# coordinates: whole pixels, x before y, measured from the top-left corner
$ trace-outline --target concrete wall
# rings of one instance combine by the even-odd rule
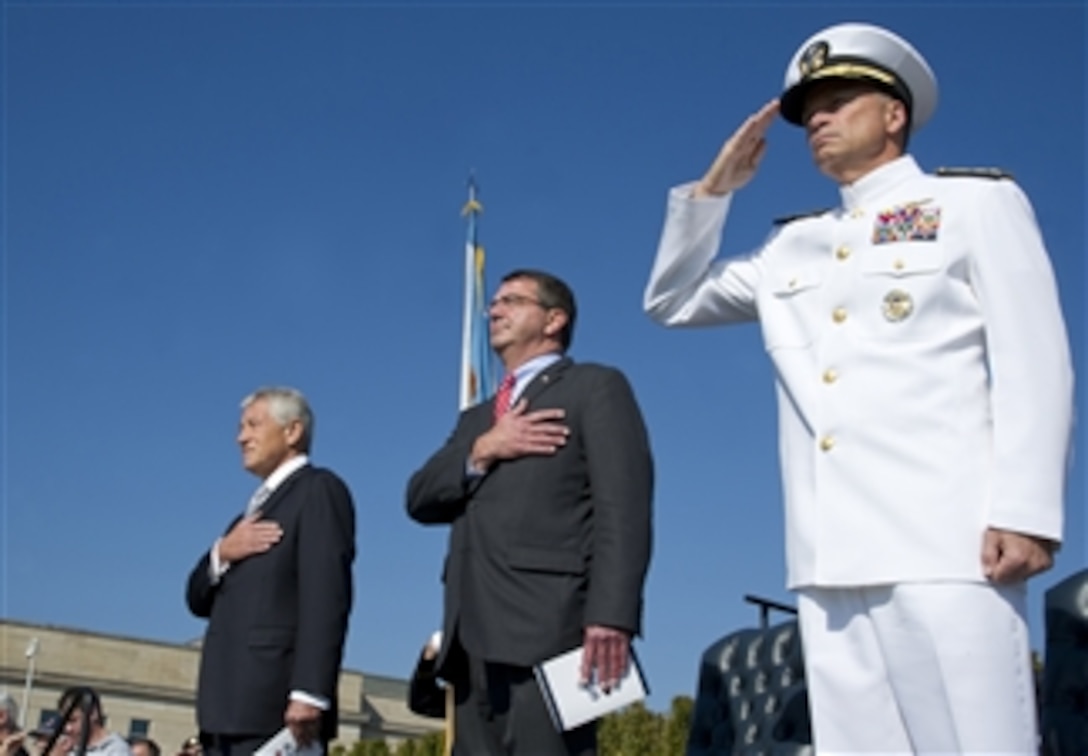
[[[173,756],[186,738],[196,733],[195,714],[195,692],[200,649],[196,646],[109,635],[83,630],[0,620],[0,688],[6,688],[22,706],[28,662],[25,652],[32,638],[39,638],[32,687],[24,720],[30,728],[37,725],[42,711],[55,709],[60,692],[71,685],[89,685],[99,692],[110,730],[128,736],[134,719],[150,721],[148,736],[159,742],[165,756]],[[384,738],[392,742],[441,728],[443,722],[414,715],[405,706],[406,681],[380,676],[373,692],[368,692],[365,673],[344,669],[339,682],[340,728],[338,742],[348,745],[361,738]]]

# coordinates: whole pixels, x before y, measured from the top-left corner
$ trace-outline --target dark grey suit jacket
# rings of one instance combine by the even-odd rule
[[[187,602],[194,615],[210,619],[203,643],[197,698],[197,719],[201,732],[223,735],[272,736],[284,726],[283,716],[293,689],[327,698],[332,703],[322,722],[322,738],[327,741],[336,736],[338,678],[352,600],[352,565],[355,554],[355,511],[349,490],[333,472],[306,465],[288,477],[263,506],[263,518],[276,521],[283,529],[283,539],[266,553],[252,556],[233,565],[215,586],[209,576],[210,555],[205,553],[193,569],[188,579]]]
[[[575,364],[566,357],[541,372],[522,393],[530,409],[564,408],[571,433],[567,444],[553,456],[529,456],[497,463],[483,478],[466,478],[466,465],[473,442],[492,425],[493,400],[464,411],[450,439],[410,480],[407,493],[407,513],[418,522],[452,524],[445,573],[443,646],[436,667],[444,673],[451,646],[456,640],[476,658],[526,667],[581,644],[583,627],[594,623],[640,633],[643,588],[651,551],[652,460],[645,426],[629,383],[617,369],[591,364]]]

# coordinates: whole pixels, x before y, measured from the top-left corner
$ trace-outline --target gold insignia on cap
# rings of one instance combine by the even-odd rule
[[[913,311],[914,304],[910,294],[902,290],[894,289],[886,294],[883,301],[882,311],[885,318],[891,322],[901,322],[911,315]]]
[[[813,43],[805,50],[800,59],[798,64],[802,78],[808,77],[814,72],[824,66],[827,60],[829,51],[829,46],[827,42],[821,40]]]

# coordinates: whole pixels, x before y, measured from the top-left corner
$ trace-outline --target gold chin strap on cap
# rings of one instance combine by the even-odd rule
[[[840,62],[842,63],[832,63],[818,68],[807,75],[804,80],[809,81],[831,77],[852,78],[870,78],[889,86],[894,86],[897,82],[893,75],[881,69],[872,66],[856,63]]]

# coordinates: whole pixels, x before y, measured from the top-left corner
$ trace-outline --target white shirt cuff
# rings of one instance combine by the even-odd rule
[[[486,471],[474,466],[470,458],[469,460],[466,460],[465,474],[466,480],[473,480],[486,474]]]
[[[293,690],[290,694],[290,699],[311,705],[326,712],[330,707],[330,703],[327,699],[307,693],[303,691]]]
[[[230,564],[221,561],[219,554],[219,547],[222,539],[220,538],[215,541],[210,551],[209,577],[212,585],[216,585],[225,573],[229,570]]]

